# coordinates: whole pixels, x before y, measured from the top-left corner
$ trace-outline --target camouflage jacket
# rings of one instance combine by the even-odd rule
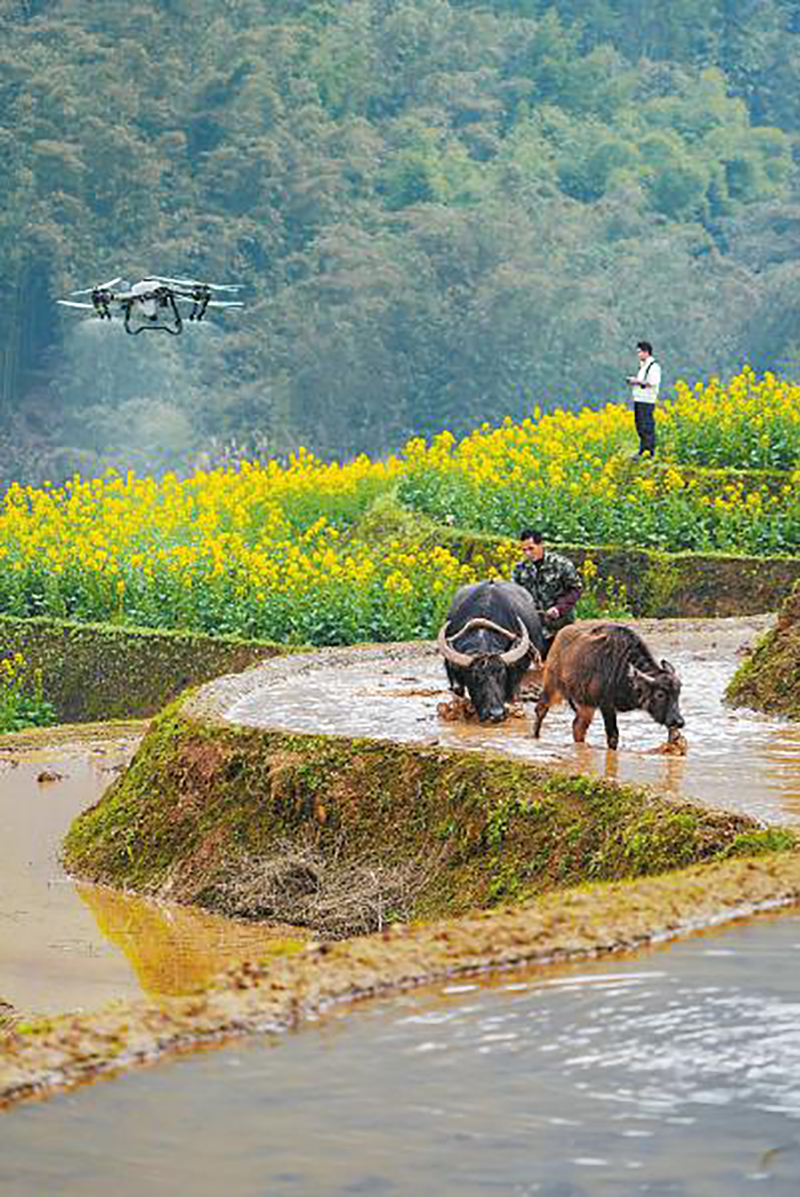
[[[531,593],[538,611],[542,613],[554,606],[559,607],[560,619],[546,621],[545,631],[550,634],[575,620],[574,608],[580,595],[582,583],[579,573],[573,562],[558,553],[545,549],[542,559],[538,562],[526,559],[514,565],[512,580],[526,589]]]

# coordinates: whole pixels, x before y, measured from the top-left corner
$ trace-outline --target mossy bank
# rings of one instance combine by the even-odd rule
[[[733,704],[749,706],[764,712],[782,714],[800,721],[800,583],[797,583],[782,607],[775,628],[768,633],[738,669],[728,688],[727,697]]]
[[[608,545],[578,545],[556,542],[551,547],[569,556],[580,568],[588,558],[597,568],[596,589],[601,602],[608,591],[615,597],[622,585],[630,612],[637,618],[675,618],[722,617],[763,613],[776,610],[794,584],[800,580],[800,557],[750,557],[717,553],[668,553],[660,550]],[[486,563],[485,573],[502,572],[508,539],[453,529],[439,528],[435,539],[446,546],[462,562],[470,564],[479,558]]]
[[[793,845],[790,832],[764,830],[745,816],[671,802],[643,789],[474,753],[351,738],[242,728],[193,717],[176,705],[157,720],[125,775],[71,827],[65,846],[66,867],[81,877],[226,912],[314,925],[299,900],[308,886],[324,889],[327,872],[385,879],[383,900],[373,906],[374,924],[451,916],[587,881],[634,877],[735,854]],[[286,861],[282,898],[296,894],[299,902],[275,908],[275,867]],[[257,878],[268,870],[273,883],[260,892]],[[341,933],[370,929],[363,921],[341,927]]]
[[[40,675],[44,696],[54,705],[59,722],[85,722],[140,718],[154,714],[184,689],[225,673],[240,670],[274,656],[295,651],[289,646],[231,636],[211,636],[198,633],[53,619],[44,617],[22,618],[0,614],[0,656],[21,652],[31,679]]]

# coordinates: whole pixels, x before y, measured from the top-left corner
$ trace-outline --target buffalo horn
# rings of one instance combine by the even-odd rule
[[[517,632],[512,632],[489,620],[481,617],[477,617],[470,620],[457,632],[450,638],[455,640],[468,631],[477,628],[483,628],[495,631],[505,636],[512,641],[517,640]]]
[[[448,620],[441,628],[437,638],[437,647],[439,651],[448,661],[457,666],[463,668],[467,668],[471,665],[473,658],[469,654],[461,653],[456,650],[448,643],[446,635],[449,624]]]
[[[639,679],[648,683],[652,683],[654,679],[652,676],[640,670],[631,663],[629,665],[629,676],[632,681]]]
[[[518,621],[521,631],[521,639],[517,645],[508,649],[505,653],[501,654],[500,657],[504,664],[509,665],[513,664],[520,660],[529,650],[530,646],[530,639],[528,630],[522,619],[518,616]]]

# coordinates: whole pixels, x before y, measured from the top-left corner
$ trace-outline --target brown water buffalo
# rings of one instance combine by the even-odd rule
[[[667,727],[672,735],[685,725],[679,707],[680,681],[671,664],[666,659],[657,664],[642,638],[631,629],[622,625],[606,623],[587,628],[568,626],[558,632],[546,661],[541,698],[536,707],[534,736],[538,738],[544,718],[553,703],[564,697],[574,710],[573,733],[575,743],[583,742],[596,710],[601,709],[609,748],[616,749],[619,741],[616,713],[639,709],[646,710],[656,722]]]

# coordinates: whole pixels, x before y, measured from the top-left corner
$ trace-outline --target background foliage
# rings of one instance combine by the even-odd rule
[[[281,454],[302,442],[321,454],[381,453],[414,435],[526,414],[534,402],[597,403],[620,396],[636,338],[649,335],[664,362],[668,378],[729,373],[741,363],[793,370],[800,354],[796,293],[800,237],[796,121],[800,87],[800,21],[790,0],[678,0],[668,5],[632,0],[482,0],[103,0],[0,0],[0,165],[4,194],[0,225],[0,480],[62,478],[75,466],[89,473],[111,459],[124,466],[175,463],[232,436]],[[69,287],[155,271],[246,282],[247,310],[180,338],[131,338],[60,312],[51,301]]]

